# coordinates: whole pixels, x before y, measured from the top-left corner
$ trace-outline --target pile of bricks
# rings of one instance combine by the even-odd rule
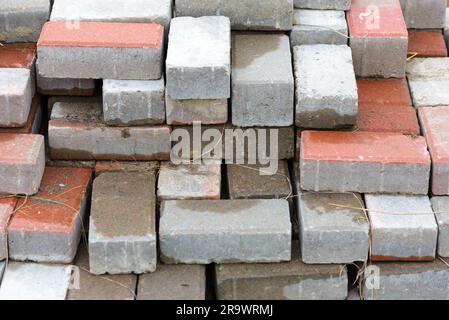
[[[142,300],[165,299],[449,299],[449,207],[449,12],[447,0],[248,0],[232,1],[196,0],[0,0],[0,299],[137,299]],[[216,153],[204,153],[202,147],[212,143],[211,132],[219,132],[218,142],[228,141],[227,131],[258,139],[254,145],[221,144]],[[187,138],[189,147],[181,162],[173,161],[178,138]],[[274,161],[275,173],[263,172]],[[265,140],[264,132],[276,132]],[[188,136],[175,134],[181,128]],[[266,155],[260,149],[273,151]]]

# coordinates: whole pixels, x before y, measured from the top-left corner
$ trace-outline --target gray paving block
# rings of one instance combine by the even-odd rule
[[[11,197],[9,198],[5,198],[0,200],[0,261],[8,258],[8,248],[7,227],[9,222],[12,214],[14,211],[17,202],[17,198]]]
[[[4,272],[6,265],[6,261],[0,261],[0,286],[2,281],[2,280]]]
[[[357,87],[352,60],[351,49],[345,45],[305,45],[293,47],[296,88],[296,126],[308,128],[335,128],[353,125],[356,123],[358,111],[358,100]]]
[[[291,260],[291,226],[288,202],[283,200],[180,200],[178,201],[164,201],[161,205],[161,214],[159,232],[159,241],[161,253],[161,258],[164,263],[176,264],[181,263],[191,264],[228,263],[275,262]]]
[[[401,5],[405,21],[409,29],[440,29],[444,27],[445,23],[445,11],[447,7],[447,0],[400,0]]]
[[[348,28],[344,11],[332,10],[319,10],[297,9],[296,8],[294,16],[294,25],[290,35],[291,46],[294,46],[308,44],[328,44],[343,45],[348,43]]]
[[[371,259],[374,261],[411,261],[434,260],[436,251],[438,232],[438,228],[429,198],[425,196],[397,195],[384,195],[366,194],[365,199],[371,225]]]
[[[42,77],[37,71],[36,79],[37,89],[40,94],[44,95],[48,95],[87,96],[91,96],[95,94],[96,84],[95,80],[91,79],[62,79],[50,78]]]
[[[137,300],[204,300],[206,295],[206,271],[204,266],[200,265],[169,265],[159,264],[155,273],[139,275],[139,282],[137,294]]]
[[[0,12],[2,13],[0,16],[0,42],[7,42],[11,43],[20,42],[37,42],[43,25],[48,20],[50,13],[50,4],[49,0],[2,0],[0,3]]]
[[[232,125],[243,127],[262,126],[280,127],[293,125],[294,103],[294,84],[289,39],[287,35],[238,33],[233,35],[232,72]]]
[[[446,11],[445,25],[444,29],[444,33],[446,41],[447,46],[449,46],[449,8],[447,8]]]
[[[432,206],[436,219],[438,226],[438,245],[437,252],[439,256],[444,257],[449,257],[449,197],[443,196],[438,196],[431,199]]]
[[[175,12],[176,16],[191,16],[198,17],[205,16],[222,15],[230,18],[233,30],[288,30],[292,29],[293,0],[228,0],[224,1],[218,0],[176,0]]]
[[[230,78],[231,70],[230,66],[231,60],[230,48],[231,44],[230,23],[229,18],[221,16],[196,18],[188,17],[179,17],[172,20],[170,28],[168,48],[166,64],[167,92],[170,98],[175,99],[221,99],[230,97]]]
[[[103,109],[104,121],[109,125],[121,126],[148,125],[161,124],[165,122],[165,83],[163,78],[158,80],[103,80]]]
[[[295,8],[315,9],[324,10],[324,9],[329,10],[349,10],[351,6],[351,0],[294,0],[294,4]]]
[[[155,189],[155,175],[148,173],[130,172],[112,172],[102,174],[94,180],[90,221],[89,228],[89,254],[90,272],[94,274],[118,274],[155,272],[156,268],[157,257],[155,212],[156,208]]]

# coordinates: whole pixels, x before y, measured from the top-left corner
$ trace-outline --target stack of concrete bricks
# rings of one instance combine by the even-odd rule
[[[138,299],[142,300],[163,299],[449,299],[449,269],[443,259],[449,256],[449,157],[447,150],[449,131],[449,59],[444,37],[449,35],[445,1],[359,0],[251,0],[229,1],[203,0],[16,0],[0,0],[0,157],[0,299]],[[224,148],[221,155],[205,155],[193,145],[181,164],[170,161],[177,137],[170,134],[179,128],[194,133],[196,124],[203,124],[200,138],[207,129],[241,129],[243,134],[277,128],[278,140],[269,139],[266,147],[277,145],[276,153],[253,158],[248,150],[233,154]],[[277,170],[273,175],[266,167],[267,160],[275,161]],[[377,287],[370,276],[380,271]]]

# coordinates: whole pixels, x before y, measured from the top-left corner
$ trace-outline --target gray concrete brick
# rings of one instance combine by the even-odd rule
[[[425,196],[395,195],[382,195],[368,194],[365,198],[371,225],[371,259],[374,261],[411,261],[434,260],[436,251],[438,231],[438,228],[429,198]]]
[[[7,42],[11,43],[18,42],[37,42],[43,25],[48,20],[50,13],[50,4],[49,0],[2,0],[0,4],[0,11],[2,14],[0,17],[0,42]]]
[[[431,199],[432,206],[436,219],[438,226],[438,245],[437,252],[439,256],[444,257],[449,257],[449,197],[445,196],[438,196]]]
[[[291,257],[291,227],[288,204],[286,200],[181,200],[177,201],[164,201],[161,205],[161,215],[159,231],[159,241],[161,253],[161,260],[165,263],[176,264],[180,263],[193,264],[223,263],[252,262],[270,262],[289,261]]]
[[[158,161],[144,161],[146,162],[140,161],[136,162],[128,161],[97,161],[94,166],[95,168],[95,175],[97,176],[103,173],[108,172],[144,172],[151,173],[157,175],[160,165]]]
[[[294,16],[294,25],[290,35],[291,46],[294,46],[308,44],[308,45],[317,44],[325,44],[344,45],[348,43],[348,29],[344,11],[332,10],[314,10],[296,9]]]
[[[158,80],[103,80],[103,110],[104,120],[106,124],[111,125],[125,126],[162,124],[165,120],[165,83],[163,78]]]
[[[428,0],[424,1],[420,0],[400,0],[401,5],[405,21],[409,29],[440,29],[444,27],[445,23],[445,12],[447,5],[447,0]]]
[[[157,259],[155,209],[156,202],[155,195],[155,176],[148,173],[135,173],[113,172],[102,174],[94,180],[90,221],[89,228],[89,254],[90,272],[94,274],[118,274],[155,272]]]
[[[0,200],[0,261],[8,258],[8,246],[7,229],[11,216],[14,211],[17,202],[17,198],[11,197],[5,198]]]
[[[91,79],[63,79],[49,78],[43,77],[37,72],[36,78],[37,90],[40,94],[45,95],[50,95],[85,96],[91,96],[95,94],[96,84],[95,80]]]
[[[329,10],[349,10],[351,6],[351,0],[294,0],[294,4],[295,8],[315,9],[324,10],[324,9]]]
[[[222,15],[230,18],[233,30],[288,30],[292,29],[293,0],[228,0],[224,1],[218,0],[176,0],[175,12],[176,16],[191,16],[198,17],[205,16]]]
[[[170,138],[171,129],[167,126],[121,127],[108,127],[103,123],[102,106],[100,102],[63,102],[54,104],[49,125],[49,145],[52,159],[57,160],[148,160],[169,160],[171,145]]]
[[[369,246],[369,224],[367,218],[362,210],[351,209],[358,208],[364,209],[363,201],[360,195],[347,193],[305,193],[298,196],[298,211],[299,217],[301,252],[302,262],[309,264],[319,264],[352,263],[358,261],[366,261],[368,258]],[[347,207],[338,207],[338,205]]]
[[[335,128],[353,125],[356,123],[358,111],[358,100],[356,80],[354,72],[351,53],[351,49],[345,45],[305,45],[293,47],[296,88],[296,126],[310,128]]]
[[[166,64],[167,92],[171,99],[221,99],[230,97],[230,76],[231,72],[230,63],[231,58],[230,49],[231,44],[230,23],[229,18],[221,16],[215,17],[210,16],[197,18],[187,17],[179,17],[172,20],[170,28],[168,48]]]
[[[72,268],[66,265],[50,265],[30,263],[9,262],[4,273],[2,282],[0,288],[0,300],[65,300],[70,281]]]
[[[369,287],[372,282],[365,282],[363,290],[363,298],[367,300],[449,300],[449,269],[443,262],[438,259],[432,262],[408,263],[377,263],[373,265],[379,268],[380,276],[379,281],[380,289],[375,289]],[[372,276],[368,271],[365,276]]]
[[[204,266],[200,265],[169,265],[159,264],[156,273],[140,275],[137,296],[137,300],[204,300],[206,295],[206,271]]]
[[[0,286],[1,284],[4,272],[6,266],[6,262],[4,261],[0,261]]]
[[[289,39],[287,35],[265,34],[248,34],[238,33],[233,35],[232,72],[232,125],[243,127],[262,126],[280,127],[293,125],[294,103],[294,84]]]
[[[33,97],[33,88],[31,76],[29,69],[19,68],[0,68],[0,127],[22,127],[26,124],[29,114]]]

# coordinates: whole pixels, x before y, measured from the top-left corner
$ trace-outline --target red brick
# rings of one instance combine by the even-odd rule
[[[7,258],[7,252],[8,254],[7,245],[7,237],[6,233],[7,231],[7,227],[11,214],[12,214],[17,202],[17,198],[13,197],[6,198],[0,199],[0,261],[1,261]]]
[[[82,223],[85,213],[92,174],[92,170],[84,168],[66,168],[46,167],[39,191],[36,196],[25,199],[20,199],[17,204],[17,208],[21,208],[14,215],[8,228],[9,246],[10,257],[15,260],[27,260],[43,262],[63,262],[70,263],[75,256],[82,229]]]
[[[390,105],[399,105],[412,106],[412,101],[407,81],[404,77],[403,79],[358,79],[357,83],[359,100],[359,104]]]
[[[448,53],[444,37],[442,31],[410,31],[409,34],[409,49],[408,49],[410,53],[417,53],[419,57],[447,57]]]
[[[36,58],[36,44],[32,43],[24,43],[22,44],[5,44],[2,46],[0,46],[0,68],[26,68],[31,69],[34,65]]]
[[[32,102],[29,115],[26,123],[24,127],[18,128],[0,128],[0,133],[11,133],[24,134],[39,133],[40,129],[40,122],[39,117],[42,117],[41,98],[39,95],[35,95]],[[37,123],[34,122],[37,121]]]

